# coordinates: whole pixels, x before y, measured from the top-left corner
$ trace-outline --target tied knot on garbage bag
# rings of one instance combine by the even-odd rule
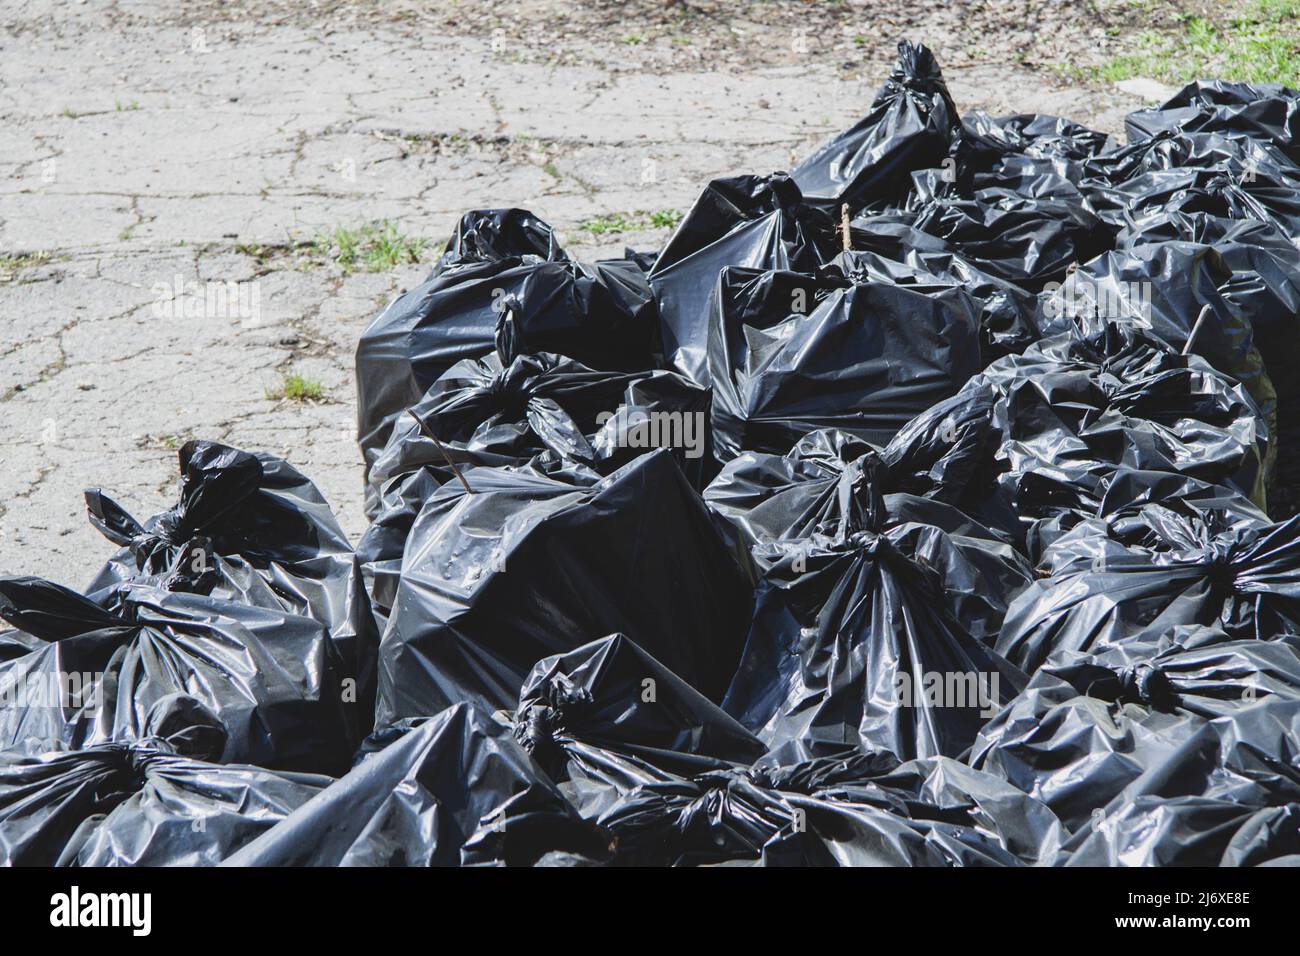
[[[1119,687],[1116,699],[1151,705],[1163,709],[1172,709],[1178,701],[1178,695],[1173,684],[1165,671],[1158,666],[1147,663],[1139,663],[1120,670],[1118,676]]]
[[[160,698],[151,708],[144,723],[143,735],[145,740],[159,741],[178,754],[203,760],[218,761],[226,746],[230,731],[215,712],[201,701],[187,694],[177,692]]]
[[[91,523],[113,542],[131,549],[139,569],[157,571],[172,568],[167,586],[173,589],[202,591],[212,582],[215,553],[219,550],[237,551],[248,541],[239,531],[241,521],[230,519],[240,514],[264,480],[262,463],[252,454],[211,442],[191,439],[180,450],[180,497],[176,506],[142,525],[99,489],[89,489],[84,494]],[[219,547],[213,537],[223,539]]]
[[[532,376],[542,370],[542,363],[533,357],[519,357],[513,361],[493,378],[488,387],[488,399],[497,408],[497,413],[507,420],[513,421],[523,417],[532,398],[530,388]]]
[[[891,489],[893,475],[889,467],[874,451],[848,464],[837,484],[840,515],[837,533],[842,536],[854,535],[859,532],[869,532],[871,540],[860,538],[863,545],[873,548],[877,546],[876,536],[883,528],[888,516],[884,498],[886,491]]]
[[[140,739],[127,745],[107,747],[106,752],[121,754],[124,779],[132,781],[123,789],[138,790],[146,782],[149,765],[157,753],[171,753],[196,760],[219,762],[227,744],[229,731],[216,713],[194,697],[179,692],[164,696],[153,705],[145,719]]]
[[[523,312],[524,304],[519,292],[504,292],[493,304],[498,311],[494,337],[494,346],[503,363],[508,365],[523,352],[523,336],[519,328],[520,317]]]
[[[1217,589],[1231,591],[1236,589],[1239,574],[1248,566],[1244,561],[1240,567],[1237,555],[1239,548],[1238,543],[1233,541],[1216,540],[1209,543],[1199,562],[1203,566],[1206,579]]]
[[[557,737],[565,734],[572,722],[581,723],[585,714],[590,713],[594,707],[593,695],[588,688],[575,685],[563,675],[557,674],[550,679],[540,691],[545,703],[534,703],[522,709],[515,717],[515,739],[544,767],[553,771],[562,757]]]

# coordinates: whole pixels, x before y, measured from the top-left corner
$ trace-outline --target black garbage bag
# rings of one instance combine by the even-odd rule
[[[1030,673],[1061,651],[1099,651],[1182,625],[1217,625],[1233,638],[1265,640],[1300,633],[1300,517],[1272,525],[1250,522],[1239,513],[1174,509],[1162,504],[1145,504],[1127,513],[1082,522],[1046,548],[1042,564],[1051,576],[1033,583],[1009,607],[996,650]]]
[[[1109,149],[1083,161],[1084,175],[1078,186],[1101,218],[1112,225],[1158,218],[1169,212],[1215,212],[1210,209],[1181,209],[1185,204],[1219,206],[1219,213],[1238,218],[1222,211],[1230,206],[1243,213],[1256,201],[1249,198],[1257,185],[1265,190],[1256,195],[1260,206],[1255,212],[1267,211],[1273,200],[1285,198],[1271,194],[1268,189],[1294,177],[1300,169],[1286,153],[1270,143],[1237,135],[1214,133],[1163,131],[1154,136]],[[1192,185],[1191,193],[1179,192],[1178,182]],[[1246,211],[1244,218],[1261,218]],[[1286,209],[1285,201],[1277,209]]]
[[[1159,219],[1144,222],[1142,229],[1120,234],[1120,245],[1141,245],[1172,240],[1211,246],[1231,272],[1217,288],[1226,303],[1251,324],[1254,344],[1262,358],[1277,398],[1276,463],[1269,491],[1269,511],[1280,519],[1300,511],[1300,371],[1300,250],[1274,225],[1254,220],[1233,220],[1201,213],[1189,215],[1175,212]]]
[[[1099,218],[1113,229],[1138,227],[1176,212],[1187,214],[1204,213],[1225,218],[1255,220],[1271,223],[1293,238],[1300,234],[1300,200],[1296,196],[1300,168],[1280,150],[1266,143],[1240,137],[1206,133],[1163,133],[1154,138],[1085,160],[1086,174],[1078,186]]]
[[[194,698],[175,693],[153,707],[143,738],[136,742],[97,744],[81,750],[60,750],[28,754],[0,750],[0,865],[121,866],[192,866],[216,864],[285,817],[333,781],[328,776],[268,770],[250,765],[212,763],[226,747],[226,729],[219,719]]]
[[[1300,817],[1300,777],[1294,764],[1294,742],[1300,727],[1300,700],[1273,698],[1243,705],[1232,713],[1207,722],[1163,762],[1149,767],[1095,814],[1092,825],[1077,831],[1064,847],[1063,856],[1072,866],[1172,866],[1253,865],[1295,857],[1300,845],[1295,823]]]
[[[1112,248],[1114,232],[1095,215],[1087,199],[1065,179],[1050,174],[1046,185],[1027,185],[1017,179],[1009,183],[978,184],[968,195],[960,195],[952,184],[917,192],[910,211],[880,215],[877,219],[867,216],[856,220],[858,230],[869,232],[898,222],[945,241],[946,246],[983,271],[1035,294],[1049,283],[1063,280],[1074,263],[1087,261]],[[928,182],[918,177],[918,187]]]
[[[1277,394],[1254,340],[1252,321],[1223,297],[1218,288],[1228,282],[1233,272],[1211,246],[1168,242],[1151,245],[1131,246],[1087,263],[1043,298],[1040,322],[1044,336],[1072,328],[1088,334],[1111,322],[1132,324],[1176,350],[1194,352],[1247,388],[1271,434],[1277,433]]]
[[[1126,117],[1126,132],[1130,142],[1138,142],[1158,136],[1163,131],[1203,132],[1239,136],[1269,143],[1286,152],[1292,161],[1300,164],[1300,93],[1279,84],[1258,84],[1217,80],[1199,80],[1187,85],[1163,105],[1136,111]]]
[[[410,532],[394,608],[381,644],[377,727],[407,717],[427,716],[461,700],[477,700],[495,708],[514,708],[524,681],[537,660],[581,646],[598,636],[622,632],[712,701],[720,700],[736,665],[752,605],[752,591],[699,496],[688,484],[669,451],[659,450],[640,457],[606,477],[573,473],[561,479],[531,468],[472,469],[463,473],[474,493],[454,482],[444,485],[428,500]]]
[[[687,213],[659,255],[648,278],[659,313],[664,360],[668,365],[702,387],[710,384],[709,341],[709,317],[719,271],[725,266],[810,272],[835,255],[841,244],[835,235],[836,221],[829,213],[805,203],[795,182],[782,172],[765,177],[748,175],[712,180]]]
[[[1300,701],[1300,641],[1290,635],[1271,640],[1232,640],[1221,627],[1192,625],[1146,636],[1150,642],[1134,641],[1096,653],[1074,654],[1066,652],[1040,670],[1070,683],[1080,693],[1110,701],[1130,701],[1166,711],[1181,711],[1209,719],[1234,714],[1243,704],[1270,697]]]
[[[754,540],[753,558],[762,575],[745,653],[722,706],[772,748],[795,743],[810,757],[851,746],[891,752],[901,759],[939,755],[958,756],[972,743],[980,726],[1021,688],[1024,676],[988,647],[1009,600],[1031,580],[1029,568],[1013,549],[951,507],[929,499],[882,495],[875,474],[880,466],[875,454],[837,463],[835,446],[820,441],[785,460],[742,459],[721,474],[709,500]],[[928,516],[953,530],[924,523]]]
[[[596,468],[621,455],[615,434],[605,447],[595,436],[620,408],[697,417],[707,414],[709,393],[675,373],[659,370],[626,373],[596,371],[563,356],[546,353],[516,356],[507,350],[460,362],[441,376],[410,412],[395,423],[390,438],[369,472],[370,500],[387,505],[391,494],[387,486],[418,470],[427,468],[440,485],[453,480],[455,467],[520,465],[545,451]],[[690,428],[690,436],[679,436],[693,439],[674,448],[684,471],[693,467],[698,481],[708,476],[707,429]],[[437,436],[441,451],[427,433]]]
[[[617,838],[615,863],[638,865],[690,865],[746,863],[774,866],[1012,866],[1054,860],[1061,836],[1059,824],[1040,803],[1000,781],[945,758],[901,764],[888,753],[842,753],[793,764],[765,763],[749,771],[711,771],[691,778],[646,783],[623,795],[598,818]]]
[[[815,276],[790,272],[727,267],[718,275],[709,356],[714,393],[713,412],[714,448],[724,463],[746,450],[783,453],[808,431],[835,427],[883,445],[917,413],[953,394],[980,368],[979,303],[958,285],[913,286],[887,281],[854,282],[832,273]]]
[[[1230,715],[1259,699],[1300,700],[1300,652],[1294,638],[1233,640],[1221,628],[1193,625],[1149,632],[1144,640],[1136,640],[1095,653],[1061,652],[1036,672],[1020,696],[982,730],[970,762],[1043,799],[1072,832],[1093,826],[1099,811],[1148,769],[1166,763],[1197,735],[1207,720]]]
[[[728,464],[703,494],[707,505],[726,522],[736,541],[734,548],[753,562],[759,575],[773,569],[772,558],[783,559],[785,551],[768,548],[776,542],[798,542],[818,533],[839,537],[869,527],[912,529],[923,562],[943,578],[944,600],[975,639],[990,645],[996,640],[1009,600],[1033,579],[1033,572],[1008,533],[981,525],[944,497],[962,498],[961,483],[973,484],[974,473],[954,471],[951,485],[943,483],[949,476],[925,486],[905,471],[897,472],[886,462],[894,446],[882,453],[847,433],[828,430],[809,433],[784,456],[748,452]],[[950,457],[957,457],[961,439],[956,439]]]
[[[716,862],[760,858],[772,864],[804,863],[853,865],[909,862],[924,864],[977,860],[979,851],[1006,863],[1003,849],[1030,863],[1053,857],[1060,826],[1039,804],[1002,782],[945,759],[900,766],[890,754],[854,752],[788,766],[770,758],[743,778],[737,773],[765,750],[764,745],[625,637],[618,634],[538,664],[522,692],[514,733],[588,818],[603,818],[617,829],[616,863]],[[759,808],[760,820],[745,819],[750,807]],[[806,844],[798,833],[816,830]],[[949,842],[959,850],[953,855],[942,850]],[[982,846],[992,834],[1000,846]],[[827,806],[830,800],[861,806]],[[979,835],[960,830],[979,827]]]
[[[646,782],[693,776],[707,771],[744,768],[764,754],[766,747],[735,720],[625,636],[613,635],[538,662],[523,686],[515,719],[515,737],[588,819],[598,815],[617,797]]]
[[[1082,832],[1063,852],[1067,866],[1188,867],[1281,865],[1295,866],[1300,858],[1300,803],[1292,802],[1276,807],[1258,807],[1232,797],[1218,798],[1189,795],[1140,794],[1101,817],[1095,830]]]
[[[837,214],[842,203],[855,210],[868,201],[902,196],[908,191],[912,171],[940,166],[948,154],[959,128],[958,114],[930,49],[904,40],[898,44],[898,57],[888,79],[877,93],[868,113],[857,124],[823,144],[790,173],[807,201],[830,206]]]
[[[890,754],[853,751],[807,760],[787,759],[788,755],[779,751],[756,766],[750,776],[760,783],[788,794],[804,794],[823,800],[878,807],[907,820],[923,831],[928,823],[939,823],[978,831],[981,836],[994,838],[999,848],[1028,864],[1054,863],[1066,832],[1048,807],[1002,780],[944,756],[900,762]]]
[[[362,334],[357,350],[358,434],[367,470],[381,450],[398,415],[417,402],[440,375],[462,359],[481,356],[492,350],[501,316],[511,312],[519,352],[555,352],[572,357],[594,368],[628,370],[652,367],[655,344],[655,307],[644,272],[635,261],[623,259],[584,264],[572,261],[558,248],[550,227],[525,211],[513,210],[474,210],[463,217],[438,265],[423,283],[393,300]]]
[[[1160,549],[1162,539],[1146,519],[1142,507],[1149,504],[1174,511],[1194,522],[1209,522],[1220,528],[1246,530],[1268,526],[1271,522],[1268,516],[1237,489],[1170,472],[1146,471],[1120,466],[1104,481],[1104,490],[1093,511],[1083,507],[1062,507],[1049,517],[1034,521],[1026,538],[1026,550],[1045,574],[1049,568],[1070,566],[1078,556],[1068,546],[1050,551],[1051,546],[1072,530],[1087,522],[1097,520],[1109,528],[1109,534],[1126,545]],[[1085,550],[1083,564],[1095,564],[1095,556]]]
[[[114,592],[124,584],[146,584],[170,591],[194,593],[311,618],[326,627],[343,660],[344,675],[356,681],[358,703],[363,712],[373,708],[377,637],[352,548],[329,507],[313,483],[285,461],[266,453],[250,453],[214,442],[193,439],[179,450],[179,503],[142,524],[98,488],[84,493],[90,520],[108,539],[121,546],[85,589],[93,600],[109,607],[114,603]]]
[[[1059,172],[1051,160],[1008,154],[984,171],[971,161],[942,171],[930,169],[914,172],[910,192],[903,203],[880,202],[867,206],[851,225],[852,245],[881,253],[902,241],[915,246],[918,232],[942,243],[941,250],[957,253],[979,270],[1035,294],[1048,283],[1063,280],[1072,266],[1112,248],[1117,226],[1097,217],[1089,192]]]
[[[0,618],[41,641],[30,653],[0,663],[0,749],[82,748],[100,743],[138,741],[146,737],[154,709],[177,693],[191,695],[216,714],[228,733],[222,763],[251,763],[273,769],[333,773],[347,766],[359,736],[355,689],[345,684],[339,654],[320,623],[284,612],[138,585],[120,590],[117,606],[110,611],[63,587],[37,578],[0,578]]]
[[[1194,527],[1206,527],[1241,535],[1269,527],[1273,522],[1260,508],[1234,488],[1166,472],[1152,472],[1120,467],[1111,476],[1095,513],[1084,517],[1083,521],[1096,519],[1091,526],[1124,545],[1157,551],[1167,549],[1164,515],[1174,514]],[[1081,553],[1066,545],[1046,555],[1040,566],[1048,571],[1098,563],[1086,546]],[[1084,522],[1078,521],[1058,529],[1063,534]],[[1087,540],[1088,528],[1075,535]]]
[[[378,628],[381,632],[393,604],[407,536],[423,504],[438,486],[457,479],[448,458],[457,468],[521,466],[542,455],[548,471],[560,471],[571,465],[608,474],[632,459],[657,447],[669,447],[694,487],[702,488],[716,471],[708,425],[709,393],[676,374],[663,370],[627,373],[594,371],[571,359],[552,354],[510,356],[509,352],[464,360],[444,374],[411,410],[423,425],[410,415],[401,416],[370,473],[370,496],[379,510],[358,547],[358,556]],[[426,432],[437,436],[440,450]]]
[[[609,856],[611,836],[583,821],[527,753],[516,742],[509,727],[472,703],[459,703],[433,717],[386,731],[350,772],[226,861],[232,866],[391,866],[532,865],[548,853],[566,853],[597,862]]]
[[[855,282],[880,281],[915,287],[920,291],[936,290],[946,285],[960,286],[976,299],[980,307],[981,357],[985,364],[1002,355],[1021,351],[1039,337],[1036,319],[1037,297],[1012,283],[981,270],[953,251],[944,241],[899,222],[883,223],[871,222],[871,231],[853,230],[854,249],[841,254],[830,265]]]
[[[1043,536],[1038,522],[1065,521],[1067,527],[1081,515],[1095,514],[1118,468],[1169,473],[1233,487],[1262,505],[1265,497],[1265,470],[1272,448],[1270,433],[1245,388],[1215,370],[1197,355],[1181,355],[1130,323],[1098,323],[1085,331],[1065,333],[1037,342],[1022,355],[999,358],[966,387],[974,392],[989,386],[997,395],[991,424],[1002,436],[997,455],[1007,471],[1000,478],[1032,540]]]
[[[906,424],[880,452],[882,488],[887,494],[898,493],[922,497],[949,504],[974,520],[987,532],[1013,544],[1020,552],[1027,554],[1024,528],[1014,507],[1008,487],[1001,479],[1007,463],[998,456],[1003,438],[993,419],[998,394],[988,382],[977,376],[951,398],[938,402]],[[942,523],[931,518],[930,523]]]
[[[1008,171],[1022,159],[1042,161],[1057,175],[1072,182],[1078,182],[1085,174],[1084,162],[1102,152],[1108,144],[1109,136],[1061,117],[1041,114],[1015,114],[996,118],[979,109],[966,113],[962,119],[958,164],[961,177]]]
[[[1001,713],[983,727],[967,759],[972,766],[999,778],[1046,804],[1070,834],[1091,826],[1097,811],[1139,777],[1146,767],[1161,765],[1199,731],[1204,721],[1192,714],[1158,711],[1125,696],[1111,700],[1087,695],[1052,673],[1050,664],[1034,675],[1022,693]]]

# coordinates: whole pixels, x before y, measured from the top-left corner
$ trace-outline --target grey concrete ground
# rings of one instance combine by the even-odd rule
[[[79,588],[112,549],[85,520],[81,489],[99,485],[142,519],[174,502],[175,449],[191,436],[280,453],[315,479],[354,539],[363,528],[359,456],[353,440],[355,342],[366,324],[391,296],[422,278],[461,211],[484,206],[526,206],[557,226],[570,249],[583,257],[661,245],[669,230],[645,225],[651,212],[686,209],[705,182],[718,175],[785,168],[815,142],[856,119],[869,102],[900,33],[932,42],[924,15],[899,23],[877,4],[856,12],[864,28],[848,52],[766,59],[741,52],[663,60],[693,38],[631,42],[621,30],[578,29],[565,35],[563,56],[546,56],[551,40],[522,20],[505,29],[480,6],[462,3],[454,26],[418,28],[399,15],[350,16],[335,3],[330,18],[313,22],[314,4],[236,7],[237,15],[208,18],[160,5],[7,2],[0,3],[0,453],[0,572],[40,574]],[[943,63],[959,107],[1060,113],[1114,132],[1139,99],[1119,92],[1077,92],[991,47],[993,55]],[[303,245],[325,230],[393,220],[404,235],[432,240],[419,261],[381,272],[345,269]],[[232,282],[245,299],[174,311],[159,289]],[[323,384],[319,402],[269,397],[289,373]],[[604,213],[622,213],[631,227],[602,232],[581,227]],[[874,64],[865,84],[846,61]]]

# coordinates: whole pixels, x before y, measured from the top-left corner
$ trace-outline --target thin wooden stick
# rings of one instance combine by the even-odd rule
[[[841,226],[843,247],[844,251],[851,251],[850,216],[849,205],[846,203],[841,205]]]
[[[456,477],[464,487],[467,493],[471,494],[475,493],[454,461],[427,423],[416,414],[411,408],[407,411],[415,421],[421,430],[434,444],[452,470]]]

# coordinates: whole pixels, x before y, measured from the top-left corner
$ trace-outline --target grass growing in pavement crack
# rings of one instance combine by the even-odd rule
[[[638,210],[633,212],[605,214],[580,223],[578,229],[596,236],[612,235],[631,231],[655,228],[674,228],[682,218],[682,214],[673,208],[654,211]]]
[[[339,226],[318,235],[313,245],[317,255],[338,264],[345,274],[361,268],[370,272],[384,272],[401,264],[418,262],[429,244],[429,240],[402,234],[396,223],[386,220],[380,223],[363,226],[356,229]]]
[[[282,382],[277,388],[266,390],[266,398],[275,401],[283,399],[302,402],[315,401],[321,401],[324,397],[324,388],[320,382],[308,379],[296,374],[285,375]]]
[[[356,227],[337,226],[320,232],[311,240],[298,240],[290,236],[282,243],[235,242],[235,252],[254,258],[267,271],[285,260],[292,260],[292,266],[304,272],[329,263],[336,263],[345,274],[361,271],[384,272],[403,264],[418,262],[430,245],[430,240],[403,234],[395,222],[385,221]]]
[[[1300,0],[1252,0],[1237,12],[1224,11],[1205,16],[1178,14],[1179,27],[1172,32],[1144,30],[1134,36],[1132,51],[1114,57],[1105,63],[1084,72],[1094,80],[1113,82],[1140,76],[1176,83],[1185,83],[1197,78],[1213,76],[1255,82],[1272,82],[1293,85],[1300,77]]]
[[[37,252],[0,256],[0,282],[9,282],[16,278],[19,272],[25,269],[46,264],[52,260],[52,254],[48,251],[37,251]]]

